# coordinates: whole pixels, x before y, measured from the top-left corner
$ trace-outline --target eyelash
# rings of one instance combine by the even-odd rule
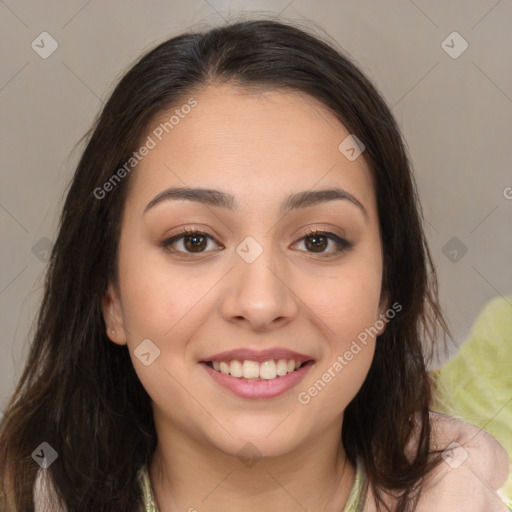
[[[338,247],[338,249],[331,253],[320,252],[318,253],[306,251],[310,254],[317,254],[323,257],[327,257],[342,253],[354,246],[355,245],[329,231],[314,230],[310,230],[302,236],[299,240],[302,240],[314,236],[322,236],[334,242]],[[203,251],[197,253],[178,251],[169,247],[175,242],[186,237],[197,235],[204,236],[212,240],[216,240],[213,237],[199,230],[193,228],[191,229],[186,229],[161,242],[161,246],[167,251],[175,253],[179,253],[185,256],[192,256],[196,254],[204,254],[209,251]]]

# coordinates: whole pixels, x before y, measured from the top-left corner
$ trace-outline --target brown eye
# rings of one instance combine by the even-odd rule
[[[329,240],[326,236],[319,234],[316,234],[305,237],[306,242],[306,246],[308,250],[312,250],[314,252],[324,252],[324,251],[328,245]]]
[[[199,254],[210,252],[207,249],[209,240],[215,241],[215,239],[209,235],[196,229],[186,229],[163,241],[160,245],[167,251],[184,255]],[[328,256],[341,253],[354,246],[353,244],[330,232],[320,231],[311,231],[299,240],[305,240],[306,251],[312,253]],[[328,250],[330,245],[334,245],[333,250]]]
[[[199,254],[204,252],[208,244],[208,239],[214,240],[212,237],[196,229],[187,230],[187,229],[169,238],[162,242],[162,247],[167,250],[187,254]],[[182,241],[183,250],[177,249],[173,246],[177,243]]]
[[[305,240],[306,251],[321,254],[338,254],[353,246],[354,245],[330,232],[320,231],[311,231],[299,240]],[[331,251],[326,252],[330,242],[333,242],[335,249]]]

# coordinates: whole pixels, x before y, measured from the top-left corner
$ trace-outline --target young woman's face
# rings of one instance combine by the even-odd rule
[[[264,455],[280,455],[322,434],[329,428],[340,429],[344,410],[360,388],[368,372],[374,352],[375,331],[365,330],[377,326],[388,305],[381,303],[382,252],[375,194],[369,169],[362,157],[349,160],[338,147],[350,133],[326,108],[308,96],[295,92],[247,93],[225,85],[207,88],[194,96],[197,106],[181,109],[168,134],[161,127],[174,113],[174,108],[156,120],[148,133],[155,145],[134,169],[122,222],[119,253],[119,295],[111,285],[102,305],[110,339],[117,343],[127,344],[136,372],[152,400],[156,427],[177,432],[235,455],[249,441]],[[189,198],[175,199],[170,190],[180,188]],[[200,231],[198,235],[175,236],[186,229]],[[211,368],[213,362],[228,370],[235,376]],[[318,192],[337,189],[340,196],[328,192],[322,197]],[[297,371],[292,360],[305,363]]]

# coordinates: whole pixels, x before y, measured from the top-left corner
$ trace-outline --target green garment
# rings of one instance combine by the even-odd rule
[[[510,466],[508,479],[500,492],[505,499],[512,500],[512,297],[505,298],[499,297],[490,301],[484,308],[473,325],[470,338],[462,345],[456,356],[439,369],[431,372],[438,386],[437,397],[439,403],[436,408],[441,412],[463,419],[487,431],[497,439],[508,453]]]
[[[366,472],[365,474],[362,463],[359,460],[356,467],[356,472],[355,479],[344,508],[342,512],[362,512],[366,495],[367,483]],[[147,467],[143,467],[139,473],[139,478],[144,498],[144,512],[158,512],[158,509],[155,503]],[[190,510],[194,510],[192,506]]]

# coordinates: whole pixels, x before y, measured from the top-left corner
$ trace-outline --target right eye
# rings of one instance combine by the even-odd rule
[[[186,229],[164,240],[160,245],[167,251],[175,253],[180,253],[184,255],[195,254],[200,254],[208,251],[203,250],[207,247],[208,238],[209,240],[216,240],[209,235],[194,228],[195,229]],[[178,242],[181,242],[184,250],[179,250],[174,247]]]

